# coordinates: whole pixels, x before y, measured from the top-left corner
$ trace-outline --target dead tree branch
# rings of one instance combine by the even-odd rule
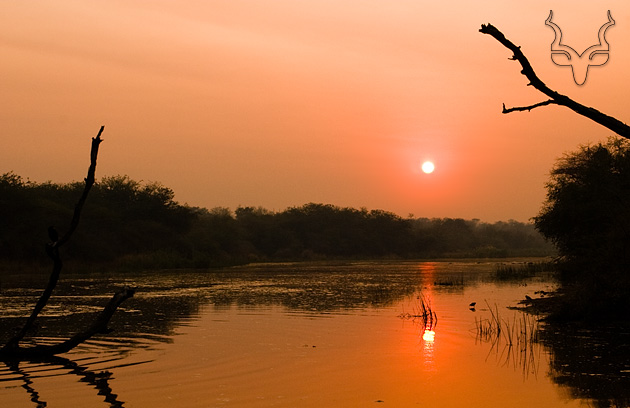
[[[519,107],[506,108],[504,103],[503,106],[502,113],[508,113],[516,111],[530,111],[535,108],[552,104],[556,103],[552,100],[548,100],[546,101],[540,102],[529,106]]]
[[[75,207],[75,208],[69,229],[59,240],[56,246],[58,247],[64,244],[68,241],[78,225],[81,213],[89,192],[95,182],[95,174],[99,147],[101,142],[102,142],[101,135],[104,129],[102,125],[96,137],[92,139],[90,158],[90,165],[88,169],[87,177],[84,179],[85,185],[83,192]]]
[[[58,250],[61,246],[68,242],[78,225],[82,210],[90,190],[95,182],[95,172],[99,146],[102,141],[101,136],[105,126],[101,126],[97,136],[92,139],[90,158],[90,162],[83,192],[75,207],[73,217],[66,233],[60,239],[54,228],[49,227],[49,235],[52,242],[46,244],[46,251],[53,262],[53,268],[47,285],[23,327],[0,350],[0,358],[26,358],[48,356],[65,352],[98,333],[106,331],[108,323],[116,309],[122,302],[133,295],[134,289],[126,289],[116,294],[90,327],[86,330],[59,344],[50,346],[36,346],[29,348],[21,348],[19,344],[31,328],[36,318],[46,305],[58,281],[63,264]]]
[[[5,351],[4,349],[0,349],[0,357],[5,357],[22,359],[37,359],[55,355],[67,352],[97,334],[106,334],[111,331],[107,326],[113,315],[121,303],[134,295],[136,289],[130,288],[125,288],[114,295],[88,328],[81,332],[77,333],[67,340],[57,344],[51,345],[39,345],[25,348],[19,347]]]
[[[568,97],[549,88],[535,73],[530,63],[521,50],[520,46],[517,46],[505,37],[504,34],[491,24],[482,24],[479,32],[490,35],[511,51],[514,55],[509,59],[518,61],[522,68],[521,72],[529,81],[528,86],[532,86],[551,99],[530,106],[507,108],[503,105],[503,113],[508,113],[516,111],[527,111],[542,106],[553,104],[567,107],[577,113],[588,118],[613,131],[624,138],[630,138],[630,127],[624,123],[593,108],[581,104]]]

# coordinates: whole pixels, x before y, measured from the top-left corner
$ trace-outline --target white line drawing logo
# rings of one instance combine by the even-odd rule
[[[569,66],[572,68],[573,78],[576,84],[580,86],[586,82],[589,67],[594,66],[603,66],[609,61],[609,45],[605,38],[606,30],[616,24],[611,15],[610,10],[608,10],[608,21],[600,27],[598,35],[599,43],[591,46],[581,53],[576,52],[572,47],[562,44],[562,32],[559,26],[552,22],[553,12],[551,9],[549,16],[545,22],[545,24],[554,30],[555,38],[551,45],[551,58],[554,63],[559,66]]]

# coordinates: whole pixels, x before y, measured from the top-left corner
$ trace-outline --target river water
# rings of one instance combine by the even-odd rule
[[[123,304],[111,322],[112,333],[95,338],[57,359],[44,362],[0,363],[0,408],[41,407],[435,407],[549,407],[630,406],[630,330],[615,326],[592,329],[580,327],[547,327],[540,335],[530,335],[538,326],[535,319],[515,309],[526,296],[538,297],[556,287],[547,275],[531,278],[522,282],[499,282],[492,278],[497,262],[376,262],[251,265],[212,271],[185,271],[75,275],[63,276],[29,343],[54,343],[83,327],[120,286],[137,286],[137,294]],[[29,311],[46,282],[46,276],[3,276],[0,282],[0,340],[5,340]],[[478,330],[498,316],[503,326],[501,334]],[[423,305],[436,313],[432,322],[422,318]]]

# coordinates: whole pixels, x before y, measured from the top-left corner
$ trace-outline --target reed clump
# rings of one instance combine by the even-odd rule
[[[423,295],[418,295],[412,307],[411,312],[404,312],[399,315],[400,318],[412,320],[416,321],[420,321],[423,325],[425,329],[433,329],[437,324],[438,319],[436,312],[432,308],[430,301]]]
[[[502,264],[498,265],[494,273],[493,278],[499,281],[517,281],[538,276],[545,273],[550,273],[555,271],[555,262],[543,261],[541,262],[530,262],[506,264]]]
[[[443,287],[463,287],[464,285],[464,278],[463,274],[461,274],[457,276],[448,276],[434,281],[434,286]]]
[[[484,341],[504,341],[506,345],[515,346],[525,345],[538,342],[539,340],[539,331],[540,327],[539,320],[536,316],[526,313],[514,314],[511,321],[502,318],[499,313],[498,306],[491,307],[486,301],[490,314],[490,318],[480,319],[475,318],[477,338]]]
[[[511,364],[522,369],[525,376],[529,374],[537,375],[540,349],[540,335],[541,329],[538,316],[522,312],[514,314],[511,320],[500,317],[498,306],[492,307],[486,302],[490,314],[490,318],[475,318],[476,334],[477,340],[486,343],[491,343],[489,355],[495,352],[504,365]]]

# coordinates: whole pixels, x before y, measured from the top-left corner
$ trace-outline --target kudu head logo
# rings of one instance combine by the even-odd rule
[[[556,65],[563,66],[571,66],[574,80],[577,85],[583,85],[587,77],[589,66],[601,66],[607,63],[609,58],[609,45],[606,40],[605,36],[607,29],[614,25],[615,21],[612,19],[610,11],[608,11],[608,21],[600,27],[598,35],[599,43],[591,46],[581,53],[577,53],[572,47],[562,44],[562,32],[559,26],[552,22],[553,12],[551,10],[549,16],[545,22],[545,24],[553,29],[555,34],[555,38],[551,45],[551,59]]]

